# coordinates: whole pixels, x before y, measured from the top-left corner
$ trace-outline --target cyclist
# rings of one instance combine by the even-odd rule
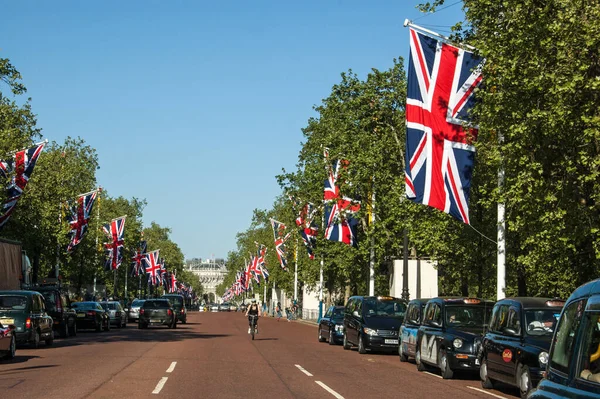
[[[246,313],[246,317],[248,317],[249,323],[248,335],[249,333],[250,335],[251,331],[252,321],[250,316],[256,316],[255,327],[255,334],[258,334],[258,319],[261,315],[260,309],[257,303],[256,304],[256,300],[252,300],[251,304],[247,309]]]

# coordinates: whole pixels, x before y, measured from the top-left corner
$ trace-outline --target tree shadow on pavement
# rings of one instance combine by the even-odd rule
[[[40,365],[36,366],[24,367],[17,368],[13,368],[5,370],[0,370],[0,375],[6,375],[10,374],[21,373],[25,371],[41,369],[57,367],[59,365]],[[13,363],[19,363],[19,361],[15,362],[10,362]],[[34,357],[30,357],[28,358],[33,358]],[[28,359],[27,360],[23,360],[26,361],[30,359]],[[14,359],[17,360],[17,358]]]
[[[277,341],[280,339],[278,338],[255,338],[255,341]]]

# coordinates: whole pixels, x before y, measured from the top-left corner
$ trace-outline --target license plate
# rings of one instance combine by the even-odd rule
[[[14,319],[1,319],[0,321],[4,326],[9,325],[14,324]]]
[[[85,316],[86,315],[82,313],[78,313],[77,316],[79,318],[84,318]]]
[[[393,344],[398,345],[399,343],[399,341],[395,339],[385,339],[385,344]]]
[[[480,360],[479,359],[475,359],[475,365],[480,365]]]
[[[150,322],[153,323],[162,323],[162,320],[158,319],[151,319]]]

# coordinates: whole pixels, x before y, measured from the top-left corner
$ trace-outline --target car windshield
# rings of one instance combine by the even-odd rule
[[[335,308],[334,307],[333,312],[331,317],[334,319],[339,319],[343,318],[344,314],[344,308]]]
[[[22,310],[26,309],[27,303],[27,297],[21,296],[12,295],[10,296],[0,296],[0,309]]]
[[[170,307],[170,305],[168,301],[156,300],[154,301],[145,301],[142,308],[146,309],[150,308],[165,309]]]
[[[131,306],[134,307],[139,307],[143,305],[144,301],[145,300],[135,300],[133,301]]]
[[[493,306],[469,305],[456,306],[454,305],[451,306],[446,306],[446,325],[449,327],[483,327],[488,324]]]
[[[72,304],[72,307],[76,309],[83,310],[97,310],[97,304],[94,302],[77,302]]]
[[[549,308],[547,309],[530,309],[525,311],[525,316],[526,330],[528,335],[537,336],[548,335],[552,335],[561,312],[561,308]]]
[[[368,317],[394,317],[403,318],[405,314],[406,308],[405,303],[399,300],[377,299],[366,299],[363,304],[364,315]]]

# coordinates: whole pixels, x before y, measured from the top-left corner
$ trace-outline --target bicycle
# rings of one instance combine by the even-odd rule
[[[252,340],[256,339],[255,338],[256,323],[258,316],[259,315],[249,315],[250,319],[251,325],[250,329],[251,335]]]

